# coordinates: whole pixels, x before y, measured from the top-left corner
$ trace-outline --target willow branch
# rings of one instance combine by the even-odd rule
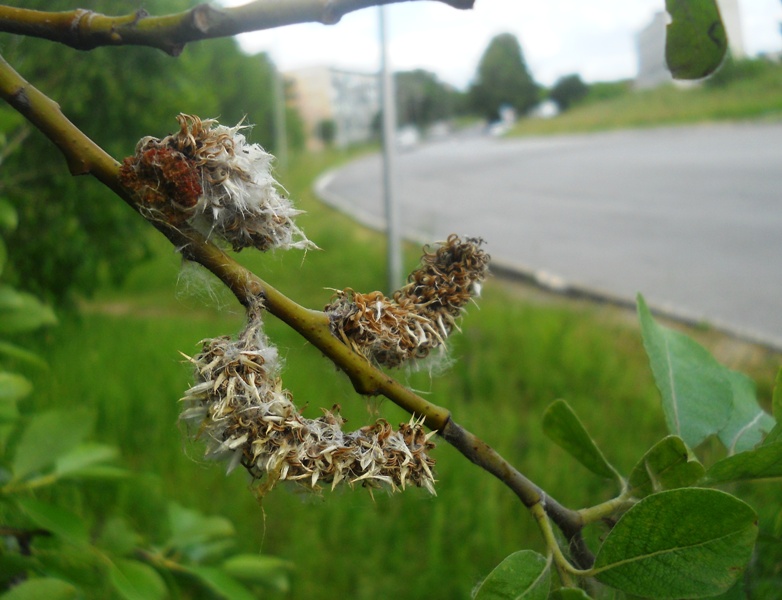
[[[308,309],[298,304],[234,260],[219,248],[193,229],[174,227],[164,222],[149,220],[180,251],[185,259],[199,263],[219,278],[245,307],[249,307],[261,297],[267,310],[295,330],[318,349],[349,377],[357,392],[366,395],[383,395],[411,414],[423,417],[426,426],[438,433],[472,462],[498,478],[515,493],[526,507],[542,506],[574,546],[580,564],[589,563],[590,555],[581,541],[580,532],[584,523],[580,514],[561,505],[511,465],[490,446],[456,423],[447,409],[428,402],[371,364],[332,334],[327,316],[322,312]],[[57,104],[23,79],[0,56],[0,96],[21,113],[57,146],[65,157],[73,175],[90,174],[104,184],[137,211],[141,212],[136,199],[119,181],[119,163],[91,140],[65,117]]]
[[[406,0],[256,0],[245,5],[231,8],[216,7],[205,3],[183,12],[160,16],[151,16],[142,9],[124,16],[110,16],[84,9],[61,12],[49,12],[0,6],[0,31],[48,39],[81,50],[89,50],[99,46],[138,45],[154,47],[174,56],[179,55],[188,42],[235,35],[241,33],[307,22],[336,23],[347,13],[379,4],[388,4],[411,1]],[[462,10],[473,7],[474,0],[435,0]]]

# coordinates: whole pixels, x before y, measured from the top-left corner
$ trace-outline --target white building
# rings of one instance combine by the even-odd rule
[[[372,126],[380,110],[379,78],[377,74],[349,71],[326,67],[310,67],[284,73],[287,84],[288,100],[298,111],[304,123],[308,149],[319,149],[323,145],[318,133],[319,125],[325,121],[334,121],[334,144],[338,147],[345,147],[349,145],[368,141],[372,135]]]

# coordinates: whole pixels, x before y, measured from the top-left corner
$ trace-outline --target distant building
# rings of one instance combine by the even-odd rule
[[[661,11],[654,14],[651,22],[636,35],[636,43],[638,58],[638,74],[635,81],[636,88],[651,88],[672,81],[672,77],[666,63],[665,56],[666,25],[668,20],[667,12]]]
[[[377,74],[350,71],[326,67],[310,67],[287,72],[283,75],[286,79],[288,102],[297,109],[304,123],[308,149],[322,149],[323,143],[318,134],[319,128],[324,121],[332,121],[334,126],[334,143],[338,148],[370,140],[373,134],[373,124],[380,110],[379,78]]]
[[[665,46],[666,28],[669,18],[667,12],[661,11],[654,15],[651,22],[636,35],[636,44],[638,56],[638,74],[635,82],[637,88],[649,88],[673,81],[665,61]],[[742,58],[746,56],[741,28],[739,0],[717,0],[723,22],[725,26],[728,39],[729,49],[734,58]]]

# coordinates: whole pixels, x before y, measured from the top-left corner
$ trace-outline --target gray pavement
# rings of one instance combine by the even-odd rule
[[[478,135],[424,145],[397,155],[397,186],[404,236],[420,241],[440,240],[452,232],[484,238],[495,263],[557,290],[583,292],[631,303],[638,292],[643,293],[650,305],[667,314],[690,321],[703,321],[746,339],[782,349],[782,123],[706,125],[543,138],[500,140]],[[369,156],[323,177],[317,186],[321,198],[370,225],[383,228],[380,156]]]

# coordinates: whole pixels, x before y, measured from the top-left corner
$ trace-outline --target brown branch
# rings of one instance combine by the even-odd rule
[[[181,229],[160,221],[149,220],[151,224],[164,234],[186,259],[199,263],[219,278],[245,307],[249,307],[261,296],[268,311],[283,321],[316,347],[347,375],[358,393],[366,395],[383,395],[411,414],[423,417],[427,427],[434,430],[472,462],[498,478],[514,492],[527,508],[540,504],[576,549],[574,553],[581,566],[588,564],[591,556],[581,540],[580,532],[584,524],[579,513],[561,505],[517,470],[487,444],[454,422],[448,410],[428,402],[373,366],[332,334],[327,316],[323,313],[302,307],[238,263],[199,233],[189,228]],[[139,206],[134,197],[119,181],[119,163],[85,135],[62,114],[58,105],[22,78],[0,56],[0,96],[7,101],[56,144],[65,157],[73,174],[90,174],[103,183],[140,213]]]
[[[80,50],[89,50],[99,46],[138,45],[154,47],[174,56],[179,55],[187,42],[235,35],[241,33],[307,22],[319,22],[325,24],[335,24],[347,13],[376,5],[413,1],[409,0],[269,0],[257,0],[244,5],[231,8],[218,8],[205,3],[183,12],[161,16],[151,16],[142,9],[127,15],[114,17],[83,9],[64,12],[48,12],[4,6],[0,6],[0,31],[42,38],[58,42]],[[458,9],[472,8],[474,0],[436,0]]]

